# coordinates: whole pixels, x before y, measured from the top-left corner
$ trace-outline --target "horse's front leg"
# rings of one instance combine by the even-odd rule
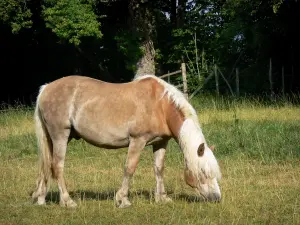
[[[164,163],[166,148],[168,142],[164,142],[164,143],[153,145],[154,159],[154,172],[156,180],[155,200],[157,202],[168,202],[172,201],[171,198],[168,197],[165,191],[163,174],[164,172]]]
[[[147,141],[141,138],[137,139],[132,138],[129,145],[127,158],[124,170],[123,182],[122,183],[121,188],[117,191],[116,196],[116,203],[119,208],[125,208],[131,206],[131,204],[129,200],[128,201],[128,196],[130,181],[137,167],[139,160],[141,152],[145,146],[146,142]]]

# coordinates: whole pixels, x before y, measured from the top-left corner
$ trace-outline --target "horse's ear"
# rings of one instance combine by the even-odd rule
[[[199,157],[203,156],[205,147],[204,144],[205,143],[201,143],[199,147],[198,148],[197,152]]]
[[[209,148],[213,151],[215,150],[215,146],[213,145]]]

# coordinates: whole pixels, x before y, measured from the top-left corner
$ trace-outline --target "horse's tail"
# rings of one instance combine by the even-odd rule
[[[46,85],[42,85],[40,89],[39,95],[38,95],[36,104],[35,109],[34,117],[35,123],[36,135],[38,143],[39,166],[39,173],[40,177],[43,177],[47,181],[52,174],[51,166],[52,162],[52,143],[51,139],[49,135],[40,111],[39,102],[40,97]]]

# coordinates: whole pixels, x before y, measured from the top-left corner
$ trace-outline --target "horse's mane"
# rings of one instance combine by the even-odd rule
[[[180,110],[186,119],[190,118],[191,119],[195,122],[195,124],[199,125],[199,123],[197,115],[195,110],[192,106],[187,100],[181,91],[179,90],[174,86],[168,83],[162,79],[154,75],[153,75],[145,74],[147,75],[139,76],[135,77],[134,80],[139,80],[143,79],[152,78],[154,79],[160,84],[164,87],[164,91],[161,97],[161,98],[167,95],[168,99],[174,103],[176,107]]]
[[[182,127],[181,126],[179,141],[181,146],[188,164],[189,169],[198,177],[199,175],[198,171],[202,171],[206,177],[212,178],[216,176],[218,180],[221,176],[218,164],[211,150],[205,151],[204,156],[200,158],[197,155],[197,151],[192,151],[193,149],[197,149],[200,144],[204,142],[206,145],[206,141],[202,132],[196,111],[184,96],[182,92],[180,91],[174,86],[159,78],[154,75],[142,75],[134,78],[134,80],[140,80],[150,78],[154,79],[165,88],[161,98],[167,95],[169,101],[173,102],[178,109],[182,112],[185,118],[185,121]]]

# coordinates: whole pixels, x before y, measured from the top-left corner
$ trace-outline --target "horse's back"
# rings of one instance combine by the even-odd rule
[[[81,89],[82,94],[101,94],[106,96],[122,94],[125,97],[131,93],[135,95],[146,97],[152,98],[153,99],[159,97],[163,90],[163,88],[155,79],[149,78],[139,80],[135,80],[130,82],[124,83],[112,83],[106,82],[96,79],[84,76],[76,75],[71,75],[64,77],[60,78],[47,84],[47,90],[46,92],[55,97],[62,96],[67,96],[74,93],[75,89]],[[45,95],[45,93],[42,94]]]
[[[128,140],[129,136],[141,135],[149,133],[155,134],[168,132],[163,115],[163,109],[161,103],[163,88],[155,79],[150,78],[124,83],[117,84],[105,82],[88,77],[78,76],[67,76],[59,79],[48,84],[41,93],[39,105],[43,114],[45,120],[52,130],[69,128],[73,128],[79,136],[98,146],[111,146],[122,147],[128,145]]]

